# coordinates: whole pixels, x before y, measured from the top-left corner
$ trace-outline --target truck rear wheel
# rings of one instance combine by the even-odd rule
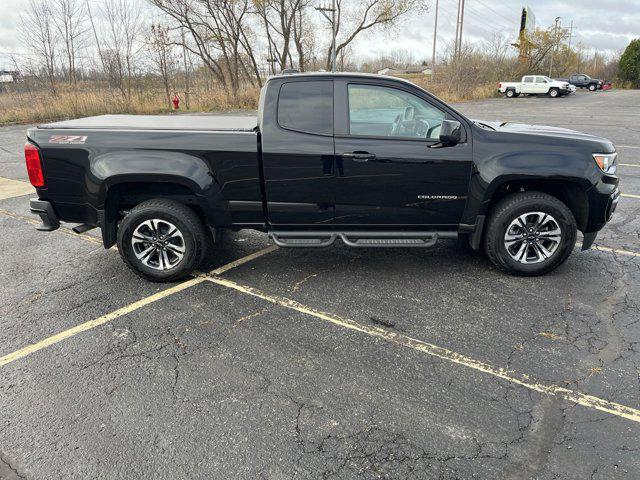
[[[575,218],[567,206],[556,198],[545,193],[532,191],[516,193],[505,198],[495,206],[490,216],[485,236],[484,248],[488,256],[498,268],[514,275],[525,276],[535,276],[547,273],[564,263],[571,253],[576,242],[577,230]]]
[[[206,256],[211,239],[209,238],[204,224],[192,209],[178,202],[167,199],[152,199],[139,204],[124,217],[118,228],[117,243],[120,254],[127,266],[140,276],[153,282],[170,282],[184,278],[199,266]]]
[[[508,98],[513,98],[515,95],[515,90],[511,89],[509,89],[505,91],[505,96]]]

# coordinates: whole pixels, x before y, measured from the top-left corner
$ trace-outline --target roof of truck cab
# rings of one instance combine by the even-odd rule
[[[376,79],[381,80],[390,80],[415,85],[414,83],[407,79],[390,75],[385,75],[368,73],[354,72],[306,72],[302,73],[287,73],[274,75],[268,80],[277,79],[314,78],[312,77],[321,78],[346,78],[367,79],[372,80]]]
[[[196,115],[186,114],[175,114],[173,115],[105,115],[88,117],[45,124],[37,127],[41,129],[106,129],[129,130],[187,130],[252,132],[257,128],[257,115],[225,114],[200,114]]]

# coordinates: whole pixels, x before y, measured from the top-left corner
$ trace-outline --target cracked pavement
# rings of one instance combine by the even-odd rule
[[[0,479],[222,478],[229,479],[473,479],[600,480],[640,478],[640,423],[570,403],[561,397],[542,394],[456,364],[324,322],[319,319],[209,282],[204,282],[0,368]],[[640,409],[640,258],[600,251],[574,252],[565,266],[541,278],[512,278],[495,271],[482,255],[459,250],[451,243],[443,243],[430,250],[356,250],[338,246],[325,250],[278,250],[226,272],[223,277],[367,325],[406,335],[536,379]],[[62,232],[40,233],[19,216],[28,214],[27,196],[0,201],[0,208],[15,215],[0,215],[3,238],[0,253],[0,356],[142,299],[167,287],[146,283],[130,273],[114,251]],[[640,132],[627,128],[637,124],[640,91],[612,91],[558,98],[496,99],[457,106],[472,118],[496,119],[563,126],[569,117],[571,128],[610,137],[619,146],[620,162],[640,165]],[[640,199],[623,198],[613,220],[596,240],[599,245],[640,252]],[[25,127],[0,128],[0,177],[26,180],[21,154]],[[211,264],[213,269],[267,246],[266,238],[254,232],[227,233]],[[622,192],[640,195],[640,167],[620,167]]]

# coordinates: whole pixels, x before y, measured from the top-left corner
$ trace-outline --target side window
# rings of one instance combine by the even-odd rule
[[[535,80],[536,83],[545,83],[545,81],[543,77],[536,77]]]
[[[526,83],[533,83],[534,81],[534,77],[528,76],[529,77],[524,77],[523,82]]]
[[[280,126],[287,129],[308,133],[327,135],[333,135],[333,81],[301,81],[283,84],[279,93],[277,119]]]
[[[349,107],[349,135],[364,136],[415,138],[438,140],[440,133],[440,127],[445,117],[445,113],[418,97],[404,91],[389,87],[362,85],[348,85]]]

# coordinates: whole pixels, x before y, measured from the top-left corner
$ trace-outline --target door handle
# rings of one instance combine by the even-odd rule
[[[371,154],[367,152],[350,152],[342,154],[343,159],[348,159],[352,160],[356,162],[366,162],[370,160],[374,160],[377,156],[375,154]]]

